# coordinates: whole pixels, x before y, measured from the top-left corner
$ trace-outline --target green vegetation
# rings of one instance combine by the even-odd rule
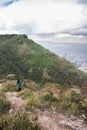
[[[32,96],[34,93],[33,91],[27,88],[26,88],[22,90],[21,90],[18,95],[22,97],[24,99],[26,99]]]
[[[35,93],[32,95],[26,100],[25,104],[25,108],[28,110],[32,110],[38,108],[39,108],[43,105],[42,104],[40,97],[37,93]]]
[[[65,90],[60,87],[58,87],[60,88],[56,87],[60,85],[54,84],[49,83],[51,84],[46,84],[41,88],[37,89],[36,91],[31,89],[32,88],[26,88],[19,92],[19,96],[21,96],[24,100],[25,98],[25,106],[24,104],[25,109],[30,111],[38,109],[43,110],[47,109],[48,110],[57,111],[55,112],[60,111],[62,114],[62,112],[67,115],[70,116],[70,115],[81,116],[83,113],[87,118],[87,97],[83,97],[82,93],[80,89],[80,88],[77,87],[65,89]],[[85,119],[86,121],[86,118]]]
[[[17,84],[14,83],[16,83],[15,80],[9,80],[7,81],[4,83],[3,82],[2,89],[3,92],[8,92],[9,91],[10,92],[19,90],[17,88]]]
[[[34,116],[33,117],[32,114],[27,113],[22,109],[19,110],[14,112],[15,113],[11,113],[8,111],[12,109],[10,108],[14,109],[12,107],[11,101],[10,103],[6,98],[6,94],[4,93],[9,92],[17,91],[16,90],[17,86],[15,86],[12,84],[16,81],[14,80],[9,80],[5,81],[2,85],[2,89],[0,91],[0,130],[40,130],[40,128],[37,122],[38,117],[37,119],[34,114]],[[20,95],[25,99],[27,100],[31,95],[27,95],[29,94],[32,94],[33,97],[34,93],[31,89],[26,88],[24,89],[21,91],[20,91],[19,95]],[[32,116],[32,118],[30,117]]]
[[[16,75],[14,74],[7,74],[6,78],[9,80],[12,79],[10,80],[16,79]]]
[[[3,130],[7,130],[5,129],[12,130],[40,130],[38,122],[38,118],[37,116],[39,111],[50,111],[63,113],[69,116],[71,116],[72,115],[81,117],[82,115],[85,117],[84,120],[87,121],[87,97],[84,96],[87,90],[87,86],[82,88],[76,87],[63,89],[59,84],[49,83],[44,84],[44,85],[37,89],[32,89],[32,82],[35,88],[36,85],[39,86],[33,82],[26,80],[22,81],[24,82],[24,86],[20,92],[19,91],[18,96],[21,96],[25,102],[21,108],[14,113],[10,114],[12,113],[8,114],[8,113],[11,108],[10,102],[7,101],[5,96],[5,92],[10,91],[15,91],[13,87],[12,86],[14,80],[8,80],[8,81],[2,84],[2,89],[0,92],[0,129]],[[4,88],[8,88],[7,89],[3,91]],[[71,84],[70,85],[71,87]],[[86,91],[83,91],[84,90]]]
[[[32,123],[30,119],[29,121],[29,115],[26,113],[21,112],[23,113],[16,112],[18,113],[14,114],[13,114],[0,117],[0,130],[40,130],[39,125],[38,127],[37,123],[33,122]]]
[[[48,92],[44,92],[43,95],[44,99],[48,101],[52,99],[52,94]]]
[[[39,83],[45,83],[50,82],[62,84],[66,84],[66,89],[69,84],[73,85],[77,85],[82,86],[85,82],[87,78],[87,74],[84,73],[74,67],[74,66],[64,59],[61,58],[48,50],[37,44],[33,41],[30,39],[28,39],[26,35],[18,35],[12,34],[14,35],[0,35],[0,77],[3,78],[11,78],[13,79],[16,75],[16,78],[22,76],[27,79],[32,80]]]
[[[0,115],[7,112],[9,109],[11,105],[9,101],[7,100],[6,99],[5,95],[1,90],[0,92]]]

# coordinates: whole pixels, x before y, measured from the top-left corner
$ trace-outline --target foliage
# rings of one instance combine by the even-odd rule
[[[32,122],[30,121],[28,116],[30,116],[26,113],[15,113],[17,114],[8,115],[0,117],[0,130],[40,130],[39,126],[34,122]]]
[[[1,90],[0,92],[0,114],[5,113],[9,110],[11,104],[10,103],[7,99],[6,101],[5,95]]]
[[[65,91],[59,95],[58,106],[57,110],[59,108],[65,112],[66,114],[71,115],[72,114],[76,116],[77,115],[81,115],[82,114],[86,115],[87,107],[87,102],[86,98],[83,98],[81,94],[82,93],[76,93],[72,90],[74,89],[69,89]]]
[[[25,108],[29,110],[30,109],[40,108],[42,104],[41,101],[40,96],[36,93],[35,92],[32,96],[27,99],[25,104]]]
[[[67,112],[68,115],[72,115],[70,114],[77,115],[78,113],[78,104],[74,103],[76,102],[71,102],[69,105]]]
[[[21,90],[18,95],[22,97],[24,99],[26,99],[32,96],[34,93],[33,91],[27,88],[26,88],[22,90]]]
[[[10,80],[8,81],[4,83],[3,82],[2,89],[3,92],[7,92],[10,91],[8,92],[17,91],[17,85],[16,85],[14,80]]]
[[[23,76],[26,78],[34,81],[40,83],[52,82],[62,84],[62,85],[69,81],[68,83],[71,85],[77,85],[82,86],[85,82],[87,78],[87,74],[84,73],[79,70],[74,66],[64,59],[61,58],[48,50],[37,44],[33,41],[30,39],[28,39],[26,35],[18,35],[12,34],[14,35],[0,35],[0,77],[2,78],[8,75],[9,74],[14,74],[18,77]]]
[[[7,74],[6,78],[9,79],[14,80],[12,79],[16,79],[16,75],[14,74]]]
[[[32,110],[30,111],[37,109],[42,109],[40,110],[48,109],[54,111],[60,111],[68,115],[68,116],[72,114],[76,116],[77,115],[79,115],[84,114],[86,117],[87,113],[87,98],[83,98],[79,90],[80,90],[80,89],[76,87],[76,88],[62,89],[62,91],[57,93],[57,92],[57,88],[59,91],[60,85],[58,89],[58,86],[58,85],[51,84],[47,83],[49,84],[44,85],[44,88],[39,89],[36,91],[33,90],[29,88],[25,88],[25,89],[19,92],[19,96],[22,96],[22,98],[26,99],[25,104],[25,109],[28,110]],[[52,88],[55,88],[50,92],[48,88],[49,85],[53,85]],[[55,89],[56,91],[54,91]],[[86,121],[86,118],[85,119]]]
[[[52,100],[52,94],[49,92],[44,92],[43,95],[44,99],[48,101],[51,100]]]

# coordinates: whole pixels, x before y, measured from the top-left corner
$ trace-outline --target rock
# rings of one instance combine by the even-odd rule
[[[77,117],[76,117],[72,115],[70,116],[70,120],[74,120],[73,121],[77,120]]]
[[[86,116],[83,114],[81,115],[83,119],[86,119]]]
[[[60,126],[61,125],[65,125],[67,123],[64,121],[59,121]]]
[[[59,124],[64,126],[68,128],[72,128],[72,124],[69,122],[63,121],[59,121]]]
[[[2,84],[0,82],[0,91],[2,88]]]
[[[11,109],[9,110],[9,114],[11,114],[15,112],[13,111],[15,110]]]
[[[72,128],[72,124],[69,122],[68,122],[64,125],[68,128]]]

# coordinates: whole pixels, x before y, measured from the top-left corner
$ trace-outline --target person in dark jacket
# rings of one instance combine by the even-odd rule
[[[20,79],[19,78],[17,82],[18,90],[19,91],[20,91],[22,86]]]

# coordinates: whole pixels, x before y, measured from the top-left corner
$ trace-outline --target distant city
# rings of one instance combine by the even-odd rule
[[[55,53],[56,54],[57,54],[62,57],[74,64],[79,69],[83,71],[87,72],[87,43],[65,43],[51,42],[44,42],[39,44],[46,48],[50,50],[50,51]]]
[[[73,55],[67,55],[67,53],[64,54],[66,55],[61,56],[64,58],[69,61],[77,67],[79,67],[77,68],[83,71],[87,72],[87,56],[83,56]]]

